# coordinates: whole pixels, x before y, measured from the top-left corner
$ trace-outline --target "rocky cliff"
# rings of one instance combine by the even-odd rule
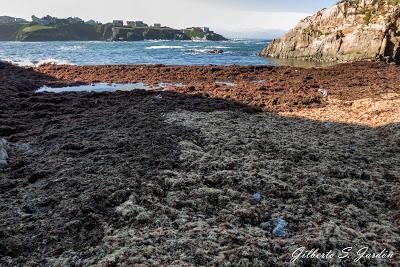
[[[32,26],[21,28],[18,31],[15,35],[15,40],[18,41],[83,41],[87,41],[106,40],[111,38],[112,34],[112,24],[97,25],[77,24],[70,24],[68,25],[62,25],[46,26],[42,27]]]
[[[98,24],[94,25],[82,24],[57,24],[46,26],[12,23],[7,24],[0,24],[0,41],[87,41],[104,41],[108,40],[117,41],[134,41],[162,39],[163,40],[205,40],[218,41],[227,40],[222,36],[213,32],[207,33],[203,32],[180,30],[165,27],[161,28],[147,27],[138,27],[134,28],[128,27],[115,27],[111,24]]]
[[[386,59],[384,60],[400,62],[400,0],[348,0],[340,2],[328,9],[324,9],[311,16],[304,19],[293,29],[281,38],[273,41],[270,45],[261,52],[261,55],[271,57],[287,59],[306,59],[322,61],[345,61]]]
[[[220,41],[227,40],[222,36],[218,34],[214,33],[205,33],[203,32],[179,30],[165,27],[166,28],[161,28],[139,27],[135,28],[125,27],[114,27],[112,30],[112,35],[111,40],[116,41],[130,41],[153,40],[201,40]]]

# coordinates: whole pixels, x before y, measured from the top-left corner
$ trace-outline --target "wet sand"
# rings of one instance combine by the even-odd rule
[[[400,66],[361,62],[320,69],[306,69],[287,67],[237,67],[107,66],[85,67],[48,65],[29,69],[0,64],[0,136],[8,141],[9,167],[0,171],[0,265],[9,266],[132,266],[141,264],[153,266],[280,266],[288,264],[292,252],[298,247],[317,248],[321,251],[340,250],[346,247],[369,247],[371,252],[386,249],[395,252],[395,258],[390,261],[364,259],[358,263],[336,259],[325,263],[353,266],[377,265],[388,266],[399,263],[400,237],[400,156]],[[33,93],[41,86],[58,86],[88,84],[96,82],[157,84],[163,82],[185,84],[182,88],[171,86],[165,90],[104,93]],[[275,218],[286,219],[289,239],[272,236]],[[315,258],[296,262],[303,266],[324,264]],[[263,196],[259,202],[252,196],[258,192]]]

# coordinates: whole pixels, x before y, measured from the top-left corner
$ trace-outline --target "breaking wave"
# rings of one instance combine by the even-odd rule
[[[144,48],[146,49],[180,49],[185,47],[182,46],[150,46],[148,47]]]
[[[21,58],[19,59],[6,59],[2,60],[2,61],[10,63],[16,65],[24,67],[35,67],[47,64],[62,65],[75,65],[65,60],[56,59],[52,58],[40,60],[36,60]]]

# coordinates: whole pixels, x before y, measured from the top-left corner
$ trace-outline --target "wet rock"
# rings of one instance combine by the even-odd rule
[[[4,168],[8,167],[8,163],[7,161],[9,157],[8,158],[8,154],[6,148],[8,148],[8,146],[6,140],[2,138],[0,138],[0,169],[4,169]]]
[[[208,51],[209,54],[223,54],[224,52],[224,50],[220,49],[216,49]]]

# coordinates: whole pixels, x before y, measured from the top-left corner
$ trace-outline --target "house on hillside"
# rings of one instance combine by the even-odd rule
[[[77,17],[69,17],[68,20],[69,24],[84,24],[84,22],[81,18]]]
[[[127,22],[127,26],[132,27],[136,27],[136,22],[134,21],[127,21],[126,24]]]
[[[144,27],[149,26],[142,21],[136,21],[135,24],[136,22],[136,27]]]
[[[0,23],[11,23],[15,22],[15,18],[14,17],[4,16],[0,16]]]
[[[28,21],[22,18],[15,18],[15,22],[18,23],[27,23]]]
[[[159,23],[154,23],[154,26],[152,27],[156,28],[160,28],[163,26]]]
[[[123,20],[113,20],[113,26],[119,27],[123,27],[124,25],[124,24]]]

